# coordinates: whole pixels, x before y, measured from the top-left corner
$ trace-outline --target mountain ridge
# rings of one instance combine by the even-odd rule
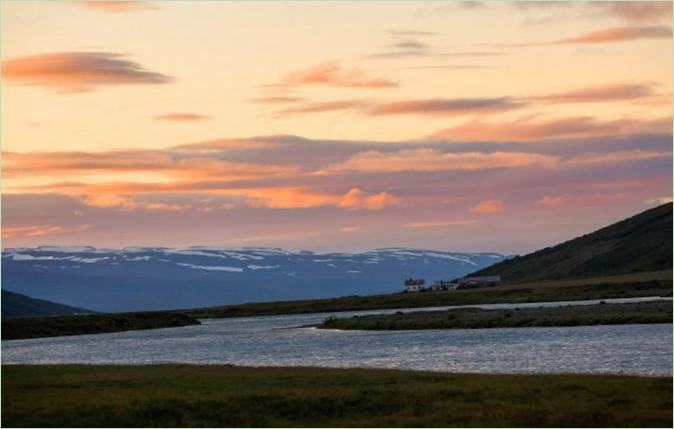
[[[67,247],[43,246],[35,248],[7,248],[2,253],[3,270],[2,274],[3,288],[39,298],[103,312],[162,310],[251,302],[323,298],[351,295],[363,295],[399,292],[404,278],[412,276],[429,280],[454,278],[502,260],[504,256],[497,253],[466,253],[396,247],[356,252],[335,252],[291,251],[279,248],[234,248],[214,246],[193,246],[182,248],[144,247],[129,247],[122,249],[102,249],[86,246]]]
[[[526,255],[513,257],[474,272],[469,276],[481,276],[500,275],[504,283],[581,278],[672,269],[672,202],[647,210],[589,233],[550,247],[544,248]]]

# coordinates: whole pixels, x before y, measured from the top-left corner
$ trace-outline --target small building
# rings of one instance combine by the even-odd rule
[[[456,282],[447,281],[443,280],[439,280],[435,282],[431,285],[431,289],[435,291],[442,291],[453,290],[456,288],[457,284]]]
[[[410,278],[405,280],[404,285],[406,293],[407,292],[418,292],[424,290],[425,283],[425,279],[414,279]]]
[[[491,287],[496,286],[501,283],[501,278],[499,274],[495,276],[467,277],[458,279],[458,289],[464,288],[479,287]]]

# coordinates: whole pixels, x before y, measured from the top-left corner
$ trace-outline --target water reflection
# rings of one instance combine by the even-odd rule
[[[7,341],[2,341],[2,363],[42,363],[139,364],[174,362],[208,364],[221,363],[256,366],[291,366],[358,367],[415,369],[460,372],[519,373],[534,372],[557,373],[563,372],[584,373],[627,373],[657,375],[672,375],[672,324],[527,328],[510,328],[465,330],[383,331],[342,331],[292,327],[318,323],[330,314],[316,314],[207,320],[200,326],[92,335]],[[343,313],[338,315],[374,313],[370,311]],[[521,306],[512,304],[499,304],[497,308]],[[526,306],[544,305],[535,303]]]

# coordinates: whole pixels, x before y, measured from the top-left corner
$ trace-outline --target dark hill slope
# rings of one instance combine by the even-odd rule
[[[471,274],[476,276],[500,275],[505,283],[600,276],[647,271],[672,269],[672,202],[646,211],[624,220],[601,229],[555,246],[546,248],[527,255],[511,258]]]
[[[2,318],[28,317],[39,316],[49,316],[68,315],[88,313],[92,313],[92,311],[56,303],[44,300],[36,299],[20,294],[4,290],[2,290],[1,298],[2,300]]]

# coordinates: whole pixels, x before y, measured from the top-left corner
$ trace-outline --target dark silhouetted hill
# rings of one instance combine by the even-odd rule
[[[545,248],[527,255],[511,258],[475,272],[471,276],[501,275],[503,281],[507,283],[580,278],[672,269],[672,203],[668,203],[638,214],[634,216],[593,232],[552,247]]]
[[[1,298],[2,300],[2,318],[30,317],[39,316],[53,316],[68,315],[88,313],[93,313],[92,311],[60,304],[45,300],[35,299],[28,296],[6,290],[2,290]]]

